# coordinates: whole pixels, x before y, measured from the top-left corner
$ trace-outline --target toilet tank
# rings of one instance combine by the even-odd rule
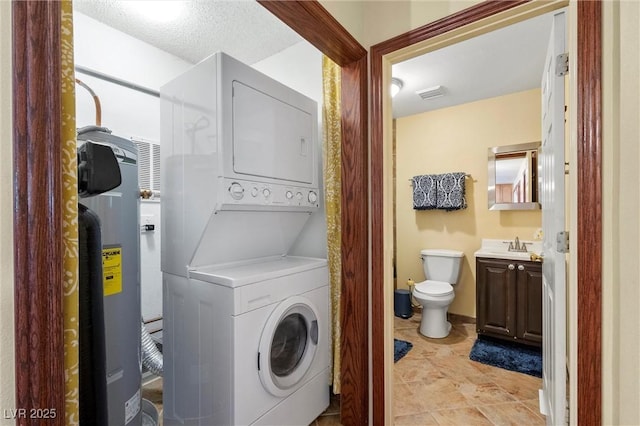
[[[423,264],[423,269],[427,280],[442,281],[452,284],[456,284],[460,275],[462,260],[464,253],[460,251],[440,249],[427,249],[421,251],[421,256]]]

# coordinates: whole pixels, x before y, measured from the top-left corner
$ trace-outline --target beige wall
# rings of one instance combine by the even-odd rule
[[[371,46],[403,33],[461,10],[481,1],[479,0],[426,0],[408,1],[404,0],[362,1],[320,0],[321,4],[367,49]]]
[[[541,211],[489,211],[487,203],[487,151],[488,147],[540,141],[540,89],[527,91],[397,119],[396,159],[397,163],[397,201],[396,205],[397,247],[397,279],[399,288],[404,286],[409,277],[417,282],[425,279],[419,257],[421,249],[434,248],[462,250],[465,254],[460,281],[455,288],[456,296],[450,308],[452,313],[475,317],[475,260],[473,253],[480,247],[482,238],[506,239],[513,240],[516,235],[525,240],[532,240],[536,229],[541,227]],[[437,210],[419,211],[412,209],[412,188],[408,179],[415,175],[450,172],[462,171],[472,175],[466,181],[467,210],[449,212]]]
[[[603,27],[603,124],[603,224],[603,413],[603,424],[640,425],[640,326],[640,265],[638,261],[640,253],[640,220],[637,212],[640,207],[640,174],[638,166],[640,162],[640,87],[638,79],[640,72],[640,2],[627,0],[618,2],[604,2]]]
[[[0,59],[0,114],[0,272],[0,337],[0,408],[5,409],[15,408],[14,395],[14,377],[13,282],[12,215],[12,158],[11,83],[11,2],[0,1]]]

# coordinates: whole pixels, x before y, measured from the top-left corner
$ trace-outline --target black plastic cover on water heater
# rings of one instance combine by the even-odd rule
[[[85,206],[79,203],[79,349],[79,407],[80,425],[108,426],[108,417],[106,371],[105,325],[104,318],[103,295],[102,245],[101,238],[100,221],[97,215]]]
[[[78,192],[81,197],[86,197],[100,194],[106,192],[119,186],[122,180],[119,165],[111,147],[101,144],[88,141],[80,146],[77,151],[78,159]]]

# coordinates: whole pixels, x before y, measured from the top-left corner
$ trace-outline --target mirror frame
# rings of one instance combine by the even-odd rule
[[[488,206],[489,210],[537,210],[541,209],[541,205],[539,201],[526,202],[496,203],[496,167],[495,162],[497,154],[502,154],[529,151],[538,151],[542,143],[538,142],[525,143],[521,144],[503,146],[499,146],[488,148]],[[537,173],[536,178],[531,180],[531,186],[537,185]]]

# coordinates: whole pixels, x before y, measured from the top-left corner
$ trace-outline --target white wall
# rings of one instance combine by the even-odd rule
[[[141,41],[105,25],[75,10],[74,15],[74,51],[76,64],[157,91],[160,86],[189,68],[191,64]],[[102,105],[102,123],[116,134],[126,137],[132,136],[152,140],[159,141],[159,100],[152,96],[81,74],[77,72],[76,77],[89,85],[99,95]],[[95,111],[92,100],[88,92],[77,86],[77,127],[94,124]]]
[[[14,318],[13,267],[13,216],[12,193],[13,179],[12,156],[12,101],[11,80],[12,76],[11,57],[11,2],[0,1],[0,68],[0,271],[0,330],[0,408],[7,409],[16,408],[14,394]]]
[[[145,321],[156,319],[162,317],[162,276],[160,258],[161,260],[161,231],[160,212],[161,208],[160,201],[154,200],[142,200],[140,206],[140,212],[141,216],[148,215],[152,216],[155,227],[155,231],[141,232],[140,236],[141,288],[141,314]],[[161,324],[149,325],[148,331],[152,332],[162,325]]]

